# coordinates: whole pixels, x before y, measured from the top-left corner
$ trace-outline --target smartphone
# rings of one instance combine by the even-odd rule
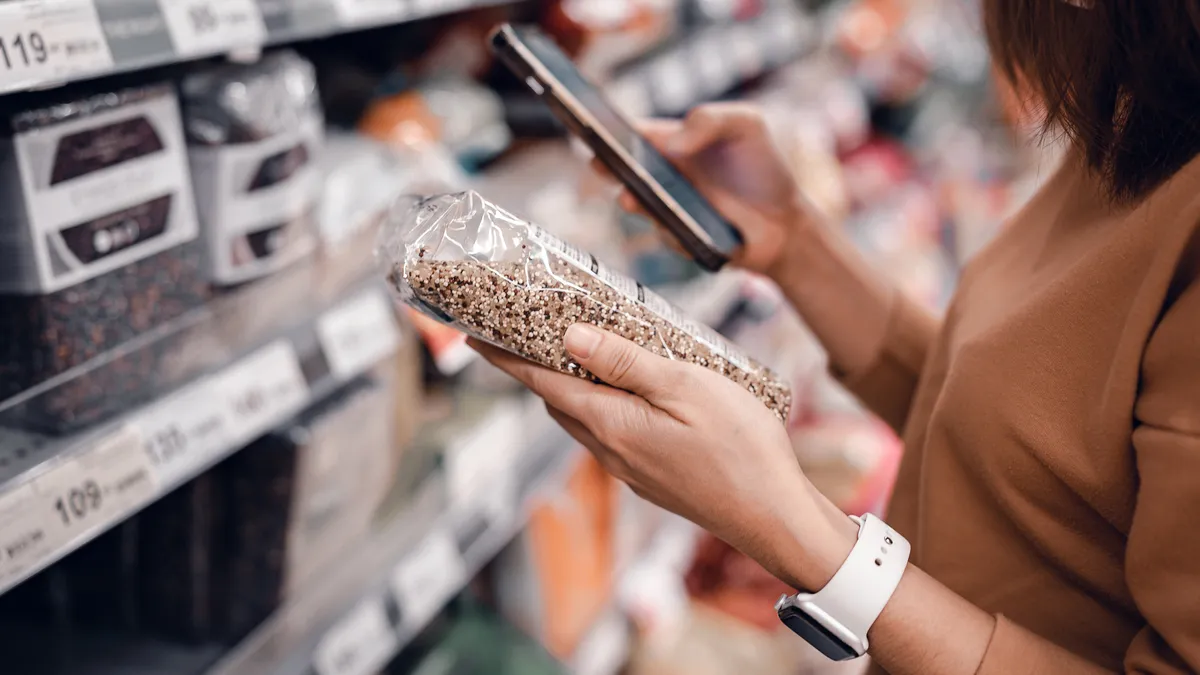
[[[712,271],[719,270],[742,244],[741,235],[662,154],[658,152],[579,70],[552,39],[534,27],[503,24],[492,33],[491,45],[499,59],[547,103],[561,122],[588,144],[595,154],[638,200],[644,208],[676,237],[684,249],[702,266]]]

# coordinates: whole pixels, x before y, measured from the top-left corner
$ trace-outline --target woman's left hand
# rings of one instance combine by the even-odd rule
[[[550,414],[578,441],[588,448],[611,474],[629,484],[638,495],[694,522],[749,555],[782,580],[800,590],[817,590],[824,585],[845,559],[856,538],[857,527],[810,484],[796,461],[786,431],[772,413],[747,391],[718,374],[692,364],[659,357],[629,341],[585,324],[576,324],[566,334],[565,347],[580,364],[608,385],[594,383],[552,371],[482,343],[471,343],[488,360],[529,387],[545,400]]]

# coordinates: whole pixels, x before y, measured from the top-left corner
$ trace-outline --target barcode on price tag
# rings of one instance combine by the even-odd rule
[[[265,41],[266,31],[262,16],[255,0],[159,0],[159,4],[172,39],[176,53],[181,56],[217,53],[243,47],[261,45]]]
[[[314,668],[319,675],[372,675],[384,667],[399,648],[398,636],[389,624],[383,598],[372,598],[362,602],[323,637],[314,654]]]
[[[0,500],[0,588],[7,587],[26,573],[41,568],[63,553],[79,538],[126,517],[130,511],[149,500],[158,491],[149,461],[143,450],[142,438],[135,428],[127,426],[101,439],[88,450],[61,463]]]
[[[419,628],[425,625],[454,594],[465,585],[467,578],[465,564],[449,531],[441,528],[436,528],[394,569],[391,579],[392,590],[399,604],[402,624],[409,628]]]
[[[10,0],[0,3],[0,91],[11,91],[64,80],[75,75],[102,71],[112,66],[112,57],[92,0]]]
[[[336,10],[339,18],[344,25],[351,26],[383,22],[394,22],[410,18],[412,13],[409,6],[410,0],[334,0]]]
[[[280,340],[259,350],[216,377],[214,387],[215,396],[224,403],[231,430],[229,436],[233,444],[253,439],[302,409],[308,398],[308,389],[295,352],[288,340]]]
[[[333,374],[340,378],[347,379],[355,376],[395,351],[399,343],[399,333],[390,301],[382,291],[371,290],[325,313],[317,323],[317,333]]]
[[[138,414],[135,423],[141,431],[146,452],[161,484],[175,484],[189,478],[233,448],[234,442],[231,436],[233,429],[228,407],[222,400],[211,379],[205,379],[195,383],[157,404],[151,406]]]

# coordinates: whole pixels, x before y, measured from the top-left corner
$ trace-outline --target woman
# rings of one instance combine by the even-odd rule
[[[984,12],[994,56],[1012,81],[1035,95],[1048,130],[1063,130],[1074,146],[1063,167],[966,270],[945,318],[938,320],[890,288],[805,205],[752,109],[723,106],[700,108],[682,122],[653,124],[646,130],[745,235],[739,264],[772,277],[829,350],[832,367],[853,392],[905,437],[906,451],[887,521],[912,543],[912,556],[867,637],[874,668],[894,674],[1181,672],[1200,670],[1200,332],[1200,82],[1200,0],[1136,1],[987,0]],[[797,466],[784,431],[753,397],[721,377],[699,368],[659,358],[613,335],[577,325],[566,336],[566,348],[609,387],[549,372],[482,346],[487,357],[544,397],[554,417],[614,473],[647,498],[694,521],[744,551],[789,585],[809,592],[824,588],[857,544],[858,528],[813,488]]]

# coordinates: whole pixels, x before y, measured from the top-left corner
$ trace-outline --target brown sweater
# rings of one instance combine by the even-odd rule
[[[849,388],[904,436],[906,452],[887,519],[913,543],[912,563],[999,619],[979,673],[993,675],[1100,673],[1194,673],[1200,666],[1200,158],[1134,208],[1107,207],[1094,179],[1070,157],[1033,200],[967,268],[945,319],[940,323],[906,300],[896,299],[889,331],[871,368],[845,378]]]

